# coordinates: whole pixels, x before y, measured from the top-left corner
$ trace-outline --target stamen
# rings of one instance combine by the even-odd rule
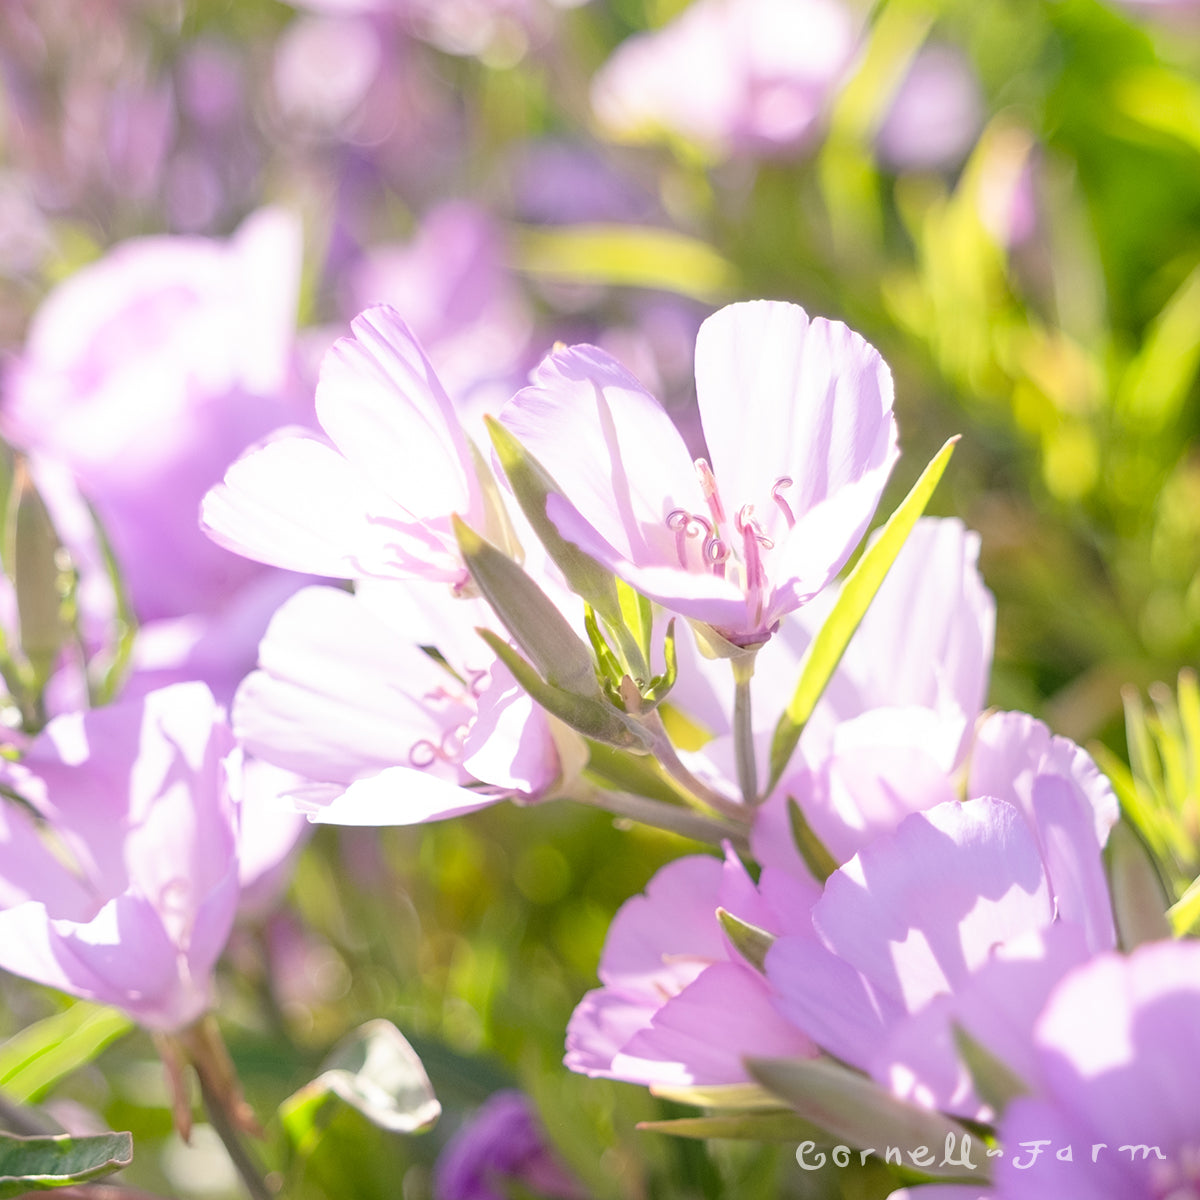
[[[674,509],[666,517],[666,526],[676,534],[677,555],[681,566],[687,567],[687,555],[686,540],[697,537],[703,532],[705,536],[705,548],[714,536],[713,527],[705,518],[682,509]]]
[[[409,765],[417,769],[425,769],[431,766],[439,757],[439,748],[426,739],[421,739],[413,744],[408,757]]]
[[[707,461],[703,458],[698,458],[693,462],[698,476],[702,492],[708,505],[716,527],[720,527],[727,519],[721,501],[715,477]]]
[[[468,669],[466,673],[470,694],[477,699],[481,696],[490,680],[490,671],[485,668],[480,669]]]
[[[766,580],[759,549],[764,540],[770,545],[769,539],[763,539],[757,524],[748,514],[752,506],[747,505],[740,510],[738,516],[738,525],[743,537],[743,556],[747,609],[752,622],[756,625],[761,621]]]
[[[792,486],[794,481],[789,477],[780,477],[772,487],[772,496],[776,503],[783,511],[789,529],[795,526],[795,516],[788,502],[779,493]]]
[[[735,523],[737,530],[745,536],[748,532],[762,548],[771,550],[774,546],[774,542],[764,532],[761,526],[753,516],[753,504],[746,504],[739,510]]]

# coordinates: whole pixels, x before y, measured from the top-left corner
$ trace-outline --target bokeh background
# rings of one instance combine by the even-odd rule
[[[778,297],[850,324],[881,349],[895,375],[903,457],[881,511],[888,512],[947,436],[963,437],[931,511],[960,516],[983,537],[982,573],[999,602],[991,703],[1043,717],[1058,732],[1104,748],[1125,785],[1171,790],[1153,743],[1127,744],[1126,710],[1158,682],[1200,659],[1200,4],[1101,0],[5,0],[0,6],[0,427],[10,516],[30,468],[64,544],[79,504],[57,494],[75,485],[104,530],[115,569],[89,585],[84,550],[64,566],[78,585],[81,657],[94,698],[190,673],[232,690],[276,601],[293,585],[239,573],[245,566],[202,542],[188,514],[238,450],[280,423],[311,423],[311,391],[321,353],[363,306],[393,303],[424,343],[450,391],[471,413],[494,411],[556,340],[598,342],[625,362],[693,430],[691,349],[700,320],[723,302]],[[589,1194],[598,1197],[836,1196],[867,1183],[794,1167],[791,1146],[708,1145],[665,1139],[634,1128],[674,1113],[638,1088],[570,1076],[561,1066],[563,1028],[579,996],[592,985],[604,933],[616,907],[687,843],[562,804],[517,811],[509,805],[429,828],[339,831],[322,827],[298,856],[283,897],[243,924],[226,958],[222,1025],[252,1102],[264,1118],[309,1077],[331,1044],[362,1021],[392,1019],[420,1052],[446,1111],[438,1129],[417,1139],[381,1133],[349,1108],[307,1149],[297,1196],[430,1196],[432,1164],[445,1140],[492,1092],[520,1087],[536,1105],[555,1149]],[[85,1032],[40,1080],[10,1069],[27,1058],[0,1044],[0,1087],[133,1131],[139,1148],[129,1181],[165,1195],[221,1196],[238,1192],[218,1150],[201,1135],[186,1150],[171,1131],[160,1065],[145,1036],[77,1021]],[[11,1039],[44,1018],[69,1016],[65,1001],[16,981],[0,980],[0,1030]],[[40,713],[25,710],[11,685],[10,725],[71,704],[72,683],[46,678]],[[6,655],[30,631],[5,595]],[[1169,691],[1152,690],[1151,717],[1170,725]],[[1177,894],[1196,871],[1184,839]]]

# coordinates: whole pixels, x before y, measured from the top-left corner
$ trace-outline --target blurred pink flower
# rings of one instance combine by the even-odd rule
[[[876,150],[883,164],[894,170],[935,170],[955,168],[967,154],[980,130],[984,109],[980,87],[970,61],[961,50],[949,44],[930,44],[918,51],[893,98],[876,136]]]
[[[0,762],[0,781],[27,802],[33,814],[7,800],[0,811],[0,967],[83,998],[118,1006],[145,1027],[170,1033],[196,1021],[212,1003],[212,972],[230,931],[238,901],[238,762],[232,735],[206,687],[195,682],[159,691],[137,701],[55,718],[31,744],[19,763]]]
[[[303,431],[285,429],[235,462],[203,501],[201,523],[214,540],[240,554],[282,567],[340,578],[421,578],[461,585],[467,578],[450,521],[455,513],[480,531],[488,524],[482,492],[468,440],[431,363],[406,325],[391,308],[376,306],[352,321],[352,336],[338,340],[322,361],[316,399],[317,415],[328,439]]]
[[[843,324],[809,317],[797,305],[760,301],[727,306],[704,322],[696,342],[696,381],[700,413],[711,461],[693,459],[661,405],[619,363],[592,346],[557,349],[534,371],[534,385],[518,394],[500,418],[558,482],[563,494],[551,496],[546,511],[563,535],[667,610],[708,625],[737,645],[754,646],[768,640],[781,617],[812,599],[839,571],[865,531],[897,454],[891,374],[876,351]]]
[[[17,445],[66,463],[100,516],[141,621],[220,611],[235,591],[264,572],[214,546],[197,528],[198,502],[231,458],[250,442],[284,422],[306,419],[306,407],[292,394],[292,343],[299,272],[299,229],[291,215],[269,209],[251,218],[231,241],[162,237],[127,241],[56,288],[35,315],[24,351],[6,375],[7,399],[0,418],[5,436]]]
[[[857,19],[836,0],[697,0],[661,30],[634,36],[623,43],[592,81],[592,106],[603,129],[623,140],[642,140],[666,133],[695,144],[718,158],[740,151],[775,153],[793,151],[814,139],[829,100],[839,86],[856,47]]]

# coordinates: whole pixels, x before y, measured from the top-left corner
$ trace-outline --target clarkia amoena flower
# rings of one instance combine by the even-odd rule
[[[518,393],[500,419],[555,478],[560,491],[548,500],[547,514],[561,533],[649,598],[747,648],[766,641],[782,616],[808,601],[835,576],[865,532],[897,454],[891,374],[876,350],[843,324],[810,317],[796,305],[757,300],[724,308],[703,323],[696,345],[696,390],[709,457],[693,459],[663,408],[625,369],[603,351],[584,345],[554,350],[535,371],[532,386]]]

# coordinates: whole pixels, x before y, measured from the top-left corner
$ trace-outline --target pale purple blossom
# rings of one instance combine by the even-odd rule
[[[230,731],[206,687],[193,682],[157,692],[137,701],[55,718],[29,746],[19,763],[0,762],[0,782],[30,805],[28,810],[7,799],[0,810],[0,966],[40,983],[125,1010],[144,1027],[167,1032],[178,1030],[198,1019],[212,1004],[212,972],[232,925],[239,898],[238,826],[239,760]]]
[[[603,129],[618,139],[639,141],[667,135],[689,142],[717,158],[741,151],[760,153],[794,152],[815,138],[830,100],[847,72],[858,39],[857,18],[836,0],[696,0],[663,29],[633,36],[621,45],[592,81],[592,106]]]
[[[586,1193],[555,1156],[531,1102],[521,1091],[509,1090],[495,1093],[452,1137],[440,1154],[435,1167],[433,1193],[436,1200],[506,1200],[513,1183],[532,1190],[537,1196],[562,1200],[582,1200]]]
[[[547,718],[489,652],[473,628],[493,621],[483,601],[452,599],[412,585],[381,585],[378,591],[357,595],[327,587],[304,588],[279,608],[260,646],[259,668],[244,681],[234,704],[234,724],[239,738],[254,755],[302,777],[288,793],[314,821],[355,825],[408,824],[460,814],[515,796],[526,800],[541,799],[561,777],[560,760]],[[436,647],[444,661],[435,660],[422,646]]]
[[[666,609],[714,628],[726,639],[748,647],[765,642],[783,616],[808,601],[832,580],[866,530],[897,454],[891,375],[877,352],[843,324],[810,317],[794,304],[762,301],[728,306],[703,323],[696,344],[697,397],[710,458],[694,460],[661,405],[620,364],[593,346],[555,350],[535,371],[532,383],[503,410],[500,418],[557,481],[562,493],[550,497],[546,513],[564,536]]]
[[[484,530],[487,519],[482,489],[466,434],[431,363],[406,325],[391,308],[370,308],[351,323],[352,335],[337,341],[322,362],[316,397],[317,416],[326,436],[285,428],[230,466],[223,481],[203,500],[201,524],[216,541],[237,553],[279,566],[338,578],[419,578],[464,585],[467,578],[451,523],[455,513],[474,528]]]

